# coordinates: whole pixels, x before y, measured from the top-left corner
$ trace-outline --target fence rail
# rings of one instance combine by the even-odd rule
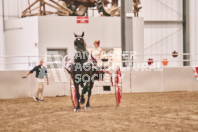
[[[121,54],[123,55],[117,54],[109,54],[105,56],[108,60],[108,63],[112,66],[118,65],[121,66],[128,67],[126,66],[133,67],[140,63],[143,65],[147,66],[151,66],[155,64],[159,65],[159,67],[184,67],[183,63],[189,63],[189,64],[184,66],[197,66],[198,64],[198,54],[191,54],[187,53],[183,54],[154,54],[138,55],[131,53],[133,54],[128,53],[130,54]],[[71,59],[74,57],[68,55],[64,56],[58,55],[47,55],[45,56],[0,56],[0,70],[29,70],[39,63],[39,59],[43,58],[46,66],[51,69],[56,68],[64,68],[69,58]],[[164,62],[167,61],[167,65],[163,65],[163,61]],[[173,57],[173,55],[177,55],[177,57]],[[187,59],[184,59],[185,55]],[[52,65],[56,65],[57,66],[52,66]]]

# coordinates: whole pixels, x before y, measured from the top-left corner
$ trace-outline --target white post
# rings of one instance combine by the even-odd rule
[[[132,37],[133,51],[137,52],[137,60],[133,60],[138,62],[140,61],[143,61],[144,59],[144,55],[143,57],[144,53],[144,19],[140,17],[133,17],[132,20]],[[138,55],[142,55],[143,56],[138,56]]]
[[[1,0],[0,3],[0,56],[4,56],[5,54],[4,55],[5,51],[4,53],[5,49],[5,46],[4,39],[5,41],[4,36],[4,16],[3,18],[4,14],[3,16],[4,12],[4,2]],[[1,64],[0,67],[1,70],[4,70],[5,66],[4,64]],[[0,63],[4,63],[4,58],[0,58]]]

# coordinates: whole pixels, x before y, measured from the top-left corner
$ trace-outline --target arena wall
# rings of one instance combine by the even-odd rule
[[[31,58],[26,57],[28,56],[38,56],[38,49],[37,45],[39,41],[38,38],[38,18],[36,17],[28,17],[30,18],[21,19],[7,20],[5,23],[5,44],[6,42],[5,51],[5,56],[7,56],[7,58],[5,58],[5,63],[6,61],[7,65],[5,65],[5,69],[8,70],[28,70],[29,66],[29,64],[28,63],[32,61]],[[34,61],[38,62],[38,57],[34,58],[33,57]],[[13,64],[8,64],[11,63]]]
[[[161,92],[180,91],[197,91],[198,89],[198,82],[195,78],[193,71],[194,70],[190,67],[173,67],[171,68],[164,68],[163,71],[149,71],[151,72],[146,71],[140,72],[142,71],[135,72],[137,71],[132,71],[131,78],[132,88],[132,92]]]
[[[124,75],[123,82],[123,93],[131,93],[154,92],[159,92],[182,91],[198,91],[198,82],[193,75],[193,71],[191,67],[183,67],[179,68],[166,68],[162,71],[135,71],[131,70],[130,72],[126,71],[121,73]],[[37,89],[34,75],[29,76],[27,79],[22,79],[21,77],[28,72],[26,71],[0,71],[0,98],[2,99],[19,98],[30,97],[34,95]],[[57,96],[70,95],[70,78],[68,74],[67,74],[65,70],[49,70],[49,79],[50,85],[46,86],[44,94],[46,96],[53,96],[51,97]],[[96,82],[94,87],[92,91],[93,94],[105,94],[114,93],[115,89],[116,88],[112,87],[111,91],[103,91],[103,85],[111,85],[107,82]]]
[[[77,24],[77,17],[69,17],[47,16],[37,16],[33,17],[18,19],[6,20],[5,23],[6,23],[5,28],[6,28],[5,35],[6,33],[5,41],[6,45],[5,50],[5,56],[13,56],[13,58],[6,58],[6,63],[21,63],[19,64],[6,65],[6,70],[28,70],[28,63],[34,62],[38,62],[38,56],[45,56],[47,52],[47,49],[67,49],[67,55],[73,55],[75,51],[74,46],[73,48],[74,42],[74,33],[78,34],[82,34],[83,30],[86,33],[84,38],[87,44],[87,48],[94,48],[93,42],[97,40],[101,40],[101,47],[105,49],[106,48],[110,49],[117,48],[121,48],[121,25],[119,17],[89,17],[89,24]],[[17,56],[25,56],[23,57],[15,57]]]
[[[89,17],[89,23],[87,24],[81,24],[77,23],[77,18],[75,17],[63,17],[52,16],[48,17],[38,17],[39,29],[39,55],[41,56],[46,54],[47,48],[64,48],[68,49],[68,55],[72,55],[76,51],[73,47],[74,39],[74,33],[78,34],[82,34],[83,30],[85,33],[84,41],[85,39],[87,46],[87,48],[92,48],[94,47],[93,43],[97,40],[101,40],[101,47],[104,48],[121,48],[121,26],[120,18],[118,17]]]

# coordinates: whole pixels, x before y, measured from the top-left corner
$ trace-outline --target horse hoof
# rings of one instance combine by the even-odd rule
[[[91,107],[85,107],[85,110],[91,110]]]
[[[74,109],[74,112],[80,112],[80,109]]]
[[[85,99],[81,99],[78,101],[82,104],[86,103],[85,102]]]

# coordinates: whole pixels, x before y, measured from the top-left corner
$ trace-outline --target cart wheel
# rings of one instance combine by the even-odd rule
[[[98,10],[99,13],[103,13],[104,16],[111,16],[111,9],[115,8],[119,6],[119,0],[111,0],[111,2],[107,0],[97,0],[96,2],[96,6]]]
[[[115,85],[115,94],[117,106],[120,106],[122,99],[122,84],[121,73],[120,68],[117,68],[116,74]]]
[[[76,96],[77,93],[76,92],[75,85],[74,87],[73,81],[71,78],[70,83],[70,87],[71,97],[72,103],[75,108],[77,107],[78,103]]]

